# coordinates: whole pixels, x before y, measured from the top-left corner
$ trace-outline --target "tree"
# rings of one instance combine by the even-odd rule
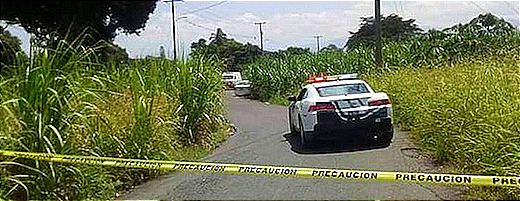
[[[332,44],[330,44],[326,47],[321,49],[320,52],[330,52],[341,51],[341,49],[339,49],[336,45]]]
[[[217,29],[216,33],[212,33],[210,39],[210,45],[217,46],[224,44],[226,41],[227,43],[227,35],[220,29],[222,28],[217,28]]]
[[[403,20],[403,18],[395,14],[390,15],[385,17],[383,15],[381,18],[381,23],[382,37],[386,39],[395,40],[401,40],[413,35],[422,31],[415,23],[414,25],[415,19]],[[371,45],[375,43],[375,34],[374,17],[361,17],[361,22],[360,27],[357,32],[350,32],[351,35],[348,39],[347,43],[344,47],[354,48],[358,45],[363,43]]]
[[[484,13],[472,19],[469,23],[465,24],[460,24],[447,28],[443,29],[443,31],[466,32],[479,32],[482,34],[490,34],[507,32],[511,32],[515,30],[515,27],[510,23],[506,21],[502,18],[498,18],[498,17],[490,13]]]
[[[100,39],[111,41],[115,38],[117,31],[121,31],[126,34],[139,34],[144,27],[149,18],[149,14],[153,12],[156,6],[156,1],[29,1],[25,2],[17,1],[1,1],[1,20],[5,20],[9,24],[19,24],[29,33],[34,34],[40,41],[46,41],[58,39],[62,39],[66,36],[73,39],[80,35],[89,26],[98,32],[94,38],[95,43]],[[56,37],[51,33],[57,33]]]
[[[15,54],[19,53],[23,54],[22,50],[21,49],[21,42],[19,38],[10,34],[10,32],[4,29],[6,28],[0,26],[0,75],[6,75],[9,73],[8,70],[8,66],[14,65],[17,58],[17,55]]]
[[[127,53],[125,49],[120,47],[116,44],[110,43],[106,43],[105,42],[101,49],[97,52],[100,58],[100,61],[105,62],[125,62],[129,61],[129,58]]]
[[[190,47],[191,51],[190,56],[194,57],[203,55],[204,56],[215,56],[222,60],[227,65],[227,70],[234,71],[239,71],[242,65],[252,62],[257,57],[261,56],[262,52],[258,46],[249,43],[245,44],[240,43],[231,38],[227,38],[227,35],[222,31],[219,27],[214,34],[212,32],[209,43],[205,40],[200,38],[198,42],[193,42]]]
[[[310,48],[293,47],[289,47],[285,50],[279,50],[279,53],[284,54],[282,53],[298,55],[305,54],[312,54],[310,50]]]

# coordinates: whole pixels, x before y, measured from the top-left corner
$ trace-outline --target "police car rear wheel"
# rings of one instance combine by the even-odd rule
[[[309,147],[309,140],[308,142],[306,134],[303,128],[303,124],[300,117],[300,119],[299,119],[300,131],[300,142],[301,146],[305,148],[308,147]]]

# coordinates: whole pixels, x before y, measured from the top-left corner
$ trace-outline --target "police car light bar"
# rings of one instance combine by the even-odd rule
[[[352,74],[347,74],[339,75],[339,80],[345,80],[352,79],[356,79],[358,78],[358,74],[356,73]]]
[[[307,81],[309,84],[314,83],[321,82],[334,81],[343,80],[356,79],[358,78],[357,74],[341,74],[343,75],[325,76],[311,76]]]

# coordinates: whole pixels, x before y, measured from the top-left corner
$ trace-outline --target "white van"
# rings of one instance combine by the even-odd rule
[[[235,84],[242,80],[240,72],[226,72],[222,74],[223,79],[225,83],[226,88],[230,89],[234,88]]]

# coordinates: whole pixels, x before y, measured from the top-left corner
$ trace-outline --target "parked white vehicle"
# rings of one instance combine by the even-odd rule
[[[251,84],[249,80],[244,80],[237,82],[235,86],[236,92],[235,90],[235,95],[238,96],[245,96],[250,95],[251,85]]]
[[[348,74],[344,75],[319,77],[311,77],[308,81],[309,84],[305,86],[297,97],[292,96],[287,99],[292,102],[289,107],[289,125],[291,133],[300,135],[300,141],[303,146],[307,146],[315,140],[320,139],[336,139],[341,137],[358,138],[362,138],[382,143],[390,143],[393,137],[393,118],[392,105],[388,96],[384,93],[375,93],[366,82],[357,78],[357,74]]]
[[[226,88],[230,89],[234,88],[236,83],[242,80],[240,72],[226,72],[222,74],[223,79],[225,83]]]

